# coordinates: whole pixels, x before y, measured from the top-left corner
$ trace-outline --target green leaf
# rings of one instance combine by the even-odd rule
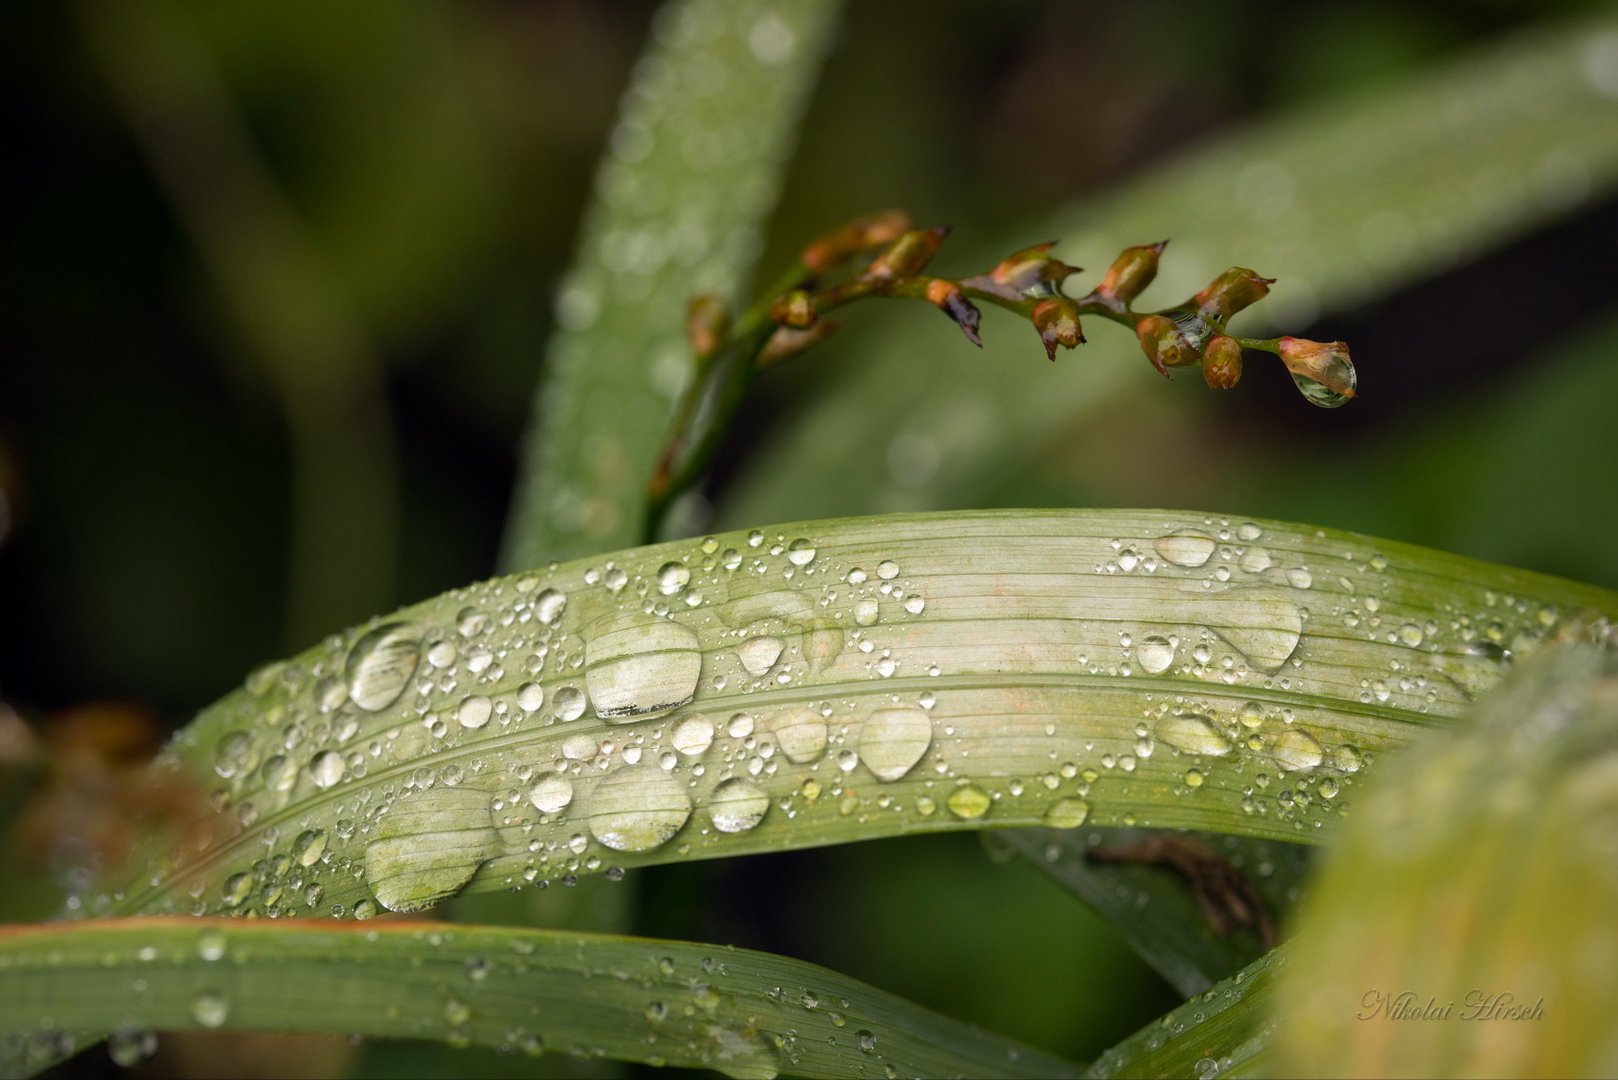
[[[735,293],[758,254],[761,221],[773,206],[782,166],[839,6],[834,0],[678,0],[660,11],[653,28],[654,44],[639,64],[595,184],[596,201],[586,218],[578,256],[557,297],[557,328],[549,346],[502,563],[513,569],[607,550],[639,539],[644,485],[658,453],[673,399],[692,371],[683,331],[685,304],[698,292]]]
[[[1237,973],[1145,1027],[1101,1055],[1085,1074],[1093,1080],[1117,1077],[1194,1077],[1204,1080],[1214,1077],[1269,1075],[1267,1065],[1275,1035],[1273,1026],[1265,1017],[1279,974],[1287,968],[1286,949],[1273,950]]]
[[[1016,852],[1105,916],[1138,954],[1183,997],[1198,995],[1258,959],[1268,948],[1259,927],[1237,923],[1228,933],[1219,934],[1198,902],[1190,881],[1168,865],[1136,862],[1096,861],[1089,857],[1093,852],[1125,849],[1158,838],[1147,830],[1083,828],[1069,831],[1019,830],[994,834],[994,842]],[[1194,833],[1179,838],[1202,846],[1247,883],[1262,902],[1272,931],[1301,895],[1303,883],[1312,862],[1313,848],[1239,836]]]
[[[1492,42],[1376,92],[1317,104],[1187,151],[1107,197],[1089,198],[1007,236],[956,249],[951,264],[983,269],[1028,242],[1059,238],[1058,255],[1089,267],[1103,267],[1123,246],[1173,238],[1145,305],[1180,301],[1233,263],[1280,279],[1268,299],[1235,321],[1244,334],[1267,319],[1279,329],[1300,333],[1318,312],[1344,311],[1505,243],[1610,191],[1618,175],[1618,102],[1609,60],[1618,38],[1618,18],[1605,11],[1576,22]],[[755,448],[722,500],[720,524],[994,504],[1020,471],[1077,428],[1116,415],[1127,395],[1166,392],[1126,330],[1098,325],[1081,351],[1051,368],[1029,329],[990,313],[983,323],[983,350],[969,348],[927,323],[871,318],[841,349],[837,382],[821,378],[807,404],[781,420],[767,444]],[[1247,380],[1286,377],[1250,364]],[[1377,360],[1361,356],[1369,393]],[[1108,473],[1125,467],[1108,455]],[[1074,280],[1078,292],[1093,278]]]
[[[653,546],[462,588],[340,635],[253,676],[177,735],[153,772],[170,808],[180,786],[217,811],[131,864],[142,869],[112,893],[84,898],[87,913],[371,914],[380,903],[410,911],[451,895],[650,864],[944,830],[1055,824],[1190,828],[1312,843],[1336,822],[1379,755],[1458,715],[1506,666],[1578,612],[1618,612],[1618,597],[1601,589],[1331,530],[1167,511],[1017,511],[818,522]]]
[[[652,1064],[710,1068],[734,1077],[893,1075],[1072,1076],[1075,1066],[1040,1051],[982,1032],[815,965],[734,948],[576,933],[394,921],[359,925],[291,920],[273,923],[156,918],[5,928],[0,936],[0,1070],[14,1076],[86,1043],[80,1032],[209,1029],[287,1031],[433,1039],[535,1054],[550,1051]]]
[[[1618,941],[1612,918],[1618,897],[1618,653],[1570,644],[1541,651],[1480,705],[1471,723],[1422,741],[1383,771],[1339,841],[1302,912],[1292,960],[1277,994],[1278,1070],[1281,1075],[1344,1076],[1390,1075],[1603,1076],[1618,1070],[1611,1018],[1618,1007]]]

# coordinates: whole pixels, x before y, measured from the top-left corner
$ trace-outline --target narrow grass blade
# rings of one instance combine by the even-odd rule
[[[1618,596],[1597,588],[1332,530],[1170,511],[1007,511],[810,523],[659,545],[466,587],[330,638],[301,656],[262,669],[177,735],[152,774],[169,816],[187,785],[207,812],[132,864],[145,868],[110,892],[81,899],[87,913],[365,914],[422,908],[452,895],[645,865],[935,831],[1037,825],[1184,828],[1315,843],[1335,825],[1379,756],[1456,717],[1518,657],[1583,611],[1618,613]]]
[[[596,181],[596,203],[586,219],[576,263],[557,297],[557,328],[549,347],[502,562],[513,569],[609,550],[639,539],[644,485],[652,470],[673,398],[690,374],[691,362],[683,334],[685,304],[698,292],[734,293],[745,278],[760,246],[760,221],[773,208],[780,172],[839,7],[835,0],[673,0],[654,20],[653,45],[640,62]]]
[[[1269,946],[1262,925],[1272,934],[1302,894],[1303,881],[1313,861],[1314,848],[1240,836],[1192,833],[1169,835],[1169,841],[1190,841],[1219,859],[1201,873],[1209,897],[1234,924],[1225,934],[1216,930],[1197,898],[1192,880],[1167,863],[1095,861],[1092,854],[1126,849],[1165,838],[1148,830],[1083,828],[1072,830],[1015,830],[994,834],[994,841],[1016,852],[1105,916],[1138,954],[1183,997],[1198,995],[1260,958]],[[1263,923],[1242,924],[1235,914],[1252,906],[1254,895],[1262,902]],[[1216,871],[1234,871],[1235,882]]]
[[[1284,1076],[1608,1076],[1618,1070],[1612,1019],[1618,1007],[1618,846],[1618,653],[1585,646],[1558,646],[1534,656],[1479,707],[1472,722],[1425,741],[1383,771],[1333,852],[1300,918],[1293,961],[1277,988],[1277,1069]]]
[[[1276,1028],[1266,1017],[1280,972],[1286,969],[1285,950],[1275,950],[1106,1051],[1085,1074],[1091,1079],[1137,1077],[1194,1077],[1205,1080],[1215,1077],[1261,1076],[1272,1074],[1268,1066]]]
[[[16,1075],[80,1043],[74,1032],[209,1029],[310,1032],[432,1039],[531,1054],[554,1052],[651,1064],[707,1068],[738,1078],[882,1075],[1033,1077],[1074,1076],[1075,1066],[1040,1051],[985,1033],[814,965],[757,952],[687,943],[535,930],[384,920],[367,926],[293,920],[272,923],[157,918],[0,929],[0,1073]]]

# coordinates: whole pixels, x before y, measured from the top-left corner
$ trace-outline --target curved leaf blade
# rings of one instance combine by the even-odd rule
[[[368,915],[380,902],[409,911],[464,889],[490,890],[640,865],[941,830],[1050,824],[1190,828],[1307,843],[1326,835],[1377,756],[1458,715],[1506,666],[1580,611],[1618,612],[1618,597],[1601,589],[1331,530],[1166,511],[1019,511],[818,522],[653,546],[454,590],[260,671],[180,733],[153,773],[160,782],[190,782],[218,813],[151,856],[139,878],[85,903],[89,914],[155,912]]]
[[[815,965],[748,950],[590,934],[387,920],[365,925],[289,920],[271,923],[162,917],[6,928],[0,934],[0,1070],[13,1076],[83,1042],[78,1031],[213,1029],[288,1031],[434,1039],[535,1054],[554,1051],[652,1064],[707,1068],[738,1078],[881,1075],[1074,1076],[1075,1066],[1041,1051],[987,1034]]]

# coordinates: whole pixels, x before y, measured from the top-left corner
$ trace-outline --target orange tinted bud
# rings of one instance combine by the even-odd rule
[[[1154,368],[1168,378],[1167,367],[1186,366],[1197,363],[1200,358],[1194,344],[1178,327],[1172,319],[1162,315],[1147,315],[1136,323],[1136,334],[1144,352]]]
[[[688,305],[686,324],[687,337],[694,354],[699,358],[706,359],[718,351],[729,329],[730,317],[728,306],[723,297],[713,292],[694,297]]]
[[[1233,267],[1222,274],[1196,295],[1193,302],[1204,316],[1225,320],[1266,296],[1275,279],[1267,279],[1246,268]]]
[[[1048,255],[1055,241],[1039,244],[1015,253],[1003,260],[989,273],[968,279],[962,284],[1010,300],[1055,296],[1060,295],[1060,284],[1078,269]]]
[[[1346,342],[1318,342],[1292,337],[1282,337],[1278,343],[1280,356],[1306,398],[1314,404],[1330,407],[1341,405],[1357,394],[1357,377]]]
[[[887,280],[912,277],[920,273],[932,260],[950,230],[948,226],[937,226],[932,228],[905,232],[892,242],[872,263],[863,276],[867,279]]]
[[[852,221],[838,230],[820,237],[804,250],[801,260],[806,267],[817,273],[872,248],[888,244],[913,227],[909,215],[900,210],[888,210]]]
[[[1032,321],[1041,338],[1050,360],[1054,361],[1058,344],[1071,349],[1085,341],[1081,331],[1078,307],[1073,300],[1064,297],[1042,300],[1035,304],[1032,314]]]
[[[1204,350],[1203,373],[1209,387],[1220,390],[1232,389],[1239,381],[1242,373],[1242,348],[1234,338],[1218,334],[1208,342]]]
[[[978,331],[981,316],[979,311],[966,296],[963,290],[955,283],[940,279],[934,279],[928,283],[925,293],[926,299],[952,318],[971,342],[981,348],[982,343]]]
[[[1109,268],[1095,292],[1104,298],[1116,301],[1126,308],[1155,279],[1161,254],[1169,241],[1126,248]]]
[[[801,329],[783,326],[775,331],[758,354],[757,363],[758,368],[765,368],[805,351],[829,337],[841,328],[841,323],[831,319],[819,319],[809,328]]]
[[[818,317],[812,298],[806,290],[796,289],[776,299],[771,305],[769,313],[771,320],[781,325],[799,329],[806,328],[814,324]]]

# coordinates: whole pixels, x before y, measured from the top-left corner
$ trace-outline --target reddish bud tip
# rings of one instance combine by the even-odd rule
[[[831,319],[819,319],[811,327],[800,329],[784,325],[775,331],[758,354],[757,363],[758,368],[765,368],[805,351],[829,337],[841,328],[841,323]]]
[[[1203,373],[1209,388],[1220,390],[1232,389],[1239,381],[1242,373],[1242,348],[1234,338],[1222,335],[1217,335],[1210,339],[1204,350]]]
[[[931,262],[950,230],[948,226],[937,226],[928,229],[907,231],[894,240],[872,263],[863,276],[869,280],[888,281],[916,276]]]
[[[814,324],[818,317],[812,297],[806,290],[795,289],[776,299],[771,305],[769,312],[771,320],[781,325],[797,329],[804,329]]]
[[[852,221],[840,228],[817,239],[804,250],[801,260],[806,267],[817,274],[864,251],[891,243],[905,232],[913,228],[909,215],[899,210],[887,210]]]
[[[1193,302],[1203,316],[1225,320],[1266,296],[1275,279],[1267,279],[1246,268],[1233,267],[1222,274],[1196,295]]]
[[[1131,247],[1124,250],[1111,265],[1095,291],[1102,298],[1116,302],[1120,308],[1127,308],[1156,277],[1161,254],[1169,241]]]
[[[686,334],[694,355],[700,359],[707,359],[719,350],[729,329],[730,316],[727,303],[720,294],[710,293],[693,297],[687,308]]]
[[[1168,367],[1187,366],[1197,363],[1201,357],[1192,341],[1181,331],[1173,320],[1163,315],[1149,315],[1141,318],[1136,325],[1136,334],[1145,354],[1156,371],[1168,378]]]
[[[1041,338],[1050,360],[1054,361],[1058,344],[1071,349],[1085,341],[1081,329],[1077,304],[1073,300],[1063,297],[1042,300],[1035,304],[1032,313],[1032,321]]]
[[[1050,256],[1048,251],[1056,245],[1053,241],[1038,244],[1008,256],[986,275],[980,275],[963,283],[1009,300],[1059,296],[1062,282],[1079,269]]]
[[[925,293],[926,299],[938,307],[957,324],[968,339],[975,345],[982,347],[979,329],[981,314],[956,283],[940,279],[934,279],[928,283]]]

